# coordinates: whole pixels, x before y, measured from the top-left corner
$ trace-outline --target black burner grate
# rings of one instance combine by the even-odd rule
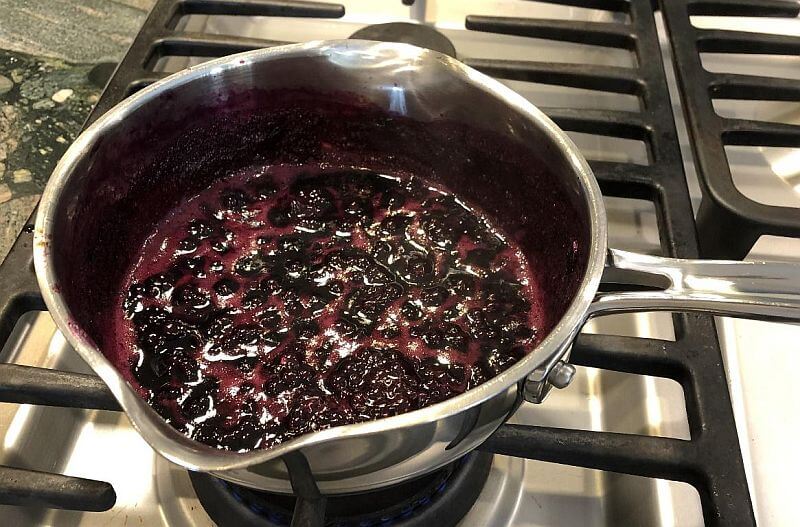
[[[712,73],[702,67],[700,52],[800,56],[800,37],[795,37],[735,31],[702,29],[695,28],[690,21],[691,15],[796,17],[800,11],[800,4],[795,1],[755,0],[662,0],[665,24],[673,37],[671,43],[683,105],[702,189],[703,197],[698,215],[698,227],[702,256],[713,258],[744,258],[761,235],[800,237],[800,209],[759,203],[745,196],[734,183],[725,151],[725,145],[752,146],[800,147],[800,125],[720,117],[715,110],[711,99],[735,99],[755,101],[800,101],[800,80],[763,77],[729,73]]]
[[[711,316],[674,314],[676,341],[600,335],[580,335],[573,349],[571,361],[579,365],[674,379],[683,385],[692,440],[688,440],[505,424],[480,449],[484,451],[643,476],[685,481],[698,488],[707,525],[755,525],[755,521],[743,467],[719,345]],[[471,16],[466,19],[467,29],[581,43],[633,51],[638,59],[638,67],[624,68],[527,61],[462,59],[472,66],[497,77],[634,95],[642,101],[640,112],[543,109],[566,130],[644,141],[649,148],[649,166],[612,162],[591,163],[606,195],[647,200],[655,203],[663,252],[671,257],[698,257],[698,242],[669,97],[651,0],[548,0],[553,3],[628,13],[630,23],[597,23],[551,20]],[[90,123],[124,97],[163,76],[151,70],[158,57],[165,55],[216,56],[277,44],[270,41],[227,36],[190,33],[174,30],[177,17],[187,13],[337,17],[344,15],[342,6],[265,0],[159,0],[111,80],[89,119]],[[40,369],[1,365],[0,370],[0,400],[66,406],[116,408],[116,404],[99,380]],[[44,308],[31,267],[31,229],[23,231],[0,269],[0,344],[4,343],[22,313]],[[0,503],[36,503],[43,506],[96,510],[111,507],[110,485],[68,478],[74,488],[80,488],[80,501],[72,494],[54,499],[43,492],[53,475],[30,472],[21,473],[0,467]],[[318,520],[325,501],[301,472],[292,478],[296,488],[305,489],[297,505],[304,518]],[[674,43],[686,40],[694,47],[696,32],[677,22],[687,2],[670,0],[666,9]],[[709,0],[692,4],[727,6],[763,5],[775,10],[772,2]],[[703,121],[703,115],[694,103],[687,106],[691,122]],[[757,225],[766,230],[773,221],[765,221]],[[689,69],[681,74],[684,79],[693,74]],[[16,488],[9,482],[16,476]]]

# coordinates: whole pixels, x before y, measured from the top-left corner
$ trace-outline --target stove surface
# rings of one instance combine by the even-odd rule
[[[111,482],[117,493],[117,505],[107,512],[93,513],[0,506],[0,515],[6,525],[171,525],[214,525],[197,500],[187,472],[156,455],[120,413],[0,403],[0,463]],[[496,455],[485,489],[461,526],[628,525],[703,526],[699,495],[690,485]],[[785,343],[800,340],[800,327],[722,318],[716,322],[723,345],[742,450],[758,521],[765,525],[790,525],[800,512],[791,480],[800,468],[800,455],[793,442],[800,433],[800,417],[790,410],[800,405],[800,391],[792,387],[787,374],[800,366],[800,356]],[[603,11],[510,0],[446,2],[418,1],[410,8],[399,1],[346,1],[347,16],[334,20],[264,17],[188,16],[179,21],[180,29],[293,41],[347,37],[366,24],[410,20],[432,23],[454,43],[460,58],[513,58],[622,66],[634,66],[636,57],[623,50],[468,31],[463,28],[466,14],[477,14],[624,22],[627,16]],[[670,380],[581,367],[570,388],[553,392],[545,405],[523,404],[511,422],[689,439],[689,432],[681,385]],[[800,153],[797,149],[735,148],[728,151],[737,185],[749,196],[765,203],[800,206]],[[46,312],[24,317],[5,351],[10,362],[87,373],[89,369],[66,343]],[[658,255],[660,249],[655,210],[651,202],[619,198],[607,198],[611,246]],[[507,84],[540,106],[637,111],[637,97],[507,80]],[[591,322],[583,331],[674,340],[674,328],[669,313],[606,316]],[[781,59],[711,55],[704,65],[711,70],[734,71],[800,79],[800,57]],[[570,134],[588,158],[646,164],[649,158],[643,143],[584,134]],[[800,106],[796,103],[751,103],[727,101],[716,110],[727,115],[800,124]],[[755,246],[749,258],[800,261],[800,240],[766,237]],[[695,209],[700,198],[672,70],[667,70],[685,165]],[[693,17],[696,26],[764,30],[764,20]],[[203,58],[162,57],[156,68],[174,72]],[[769,21],[769,31],[800,35],[800,20]],[[668,45],[661,46],[668,61]]]

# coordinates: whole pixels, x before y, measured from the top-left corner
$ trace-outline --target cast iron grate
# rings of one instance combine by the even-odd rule
[[[482,447],[484,451],[629,474],[688,482],[698,489],[707,525],[755,525],[755,521],[742,462],[718,340],[711,316],[674,314],[676,341],[600,335],[580,335],[570,358],[575,364],[624,372],[672,378],[683,385],[692,440],[517,425],[503,425]],[[621,68],[575,64],[462,58],[466,63],[496,77],[633,95],[641,100],[640,112],[553,108],[543,109],[563,128],[574,131],[642,141],[648,146],[649,166],[612,162],[591,163],[606,195],[647,200],[655,203],[663,252],[671,257],[698,257],[698,242],[678,145],[651,0],[547,0],[553,3],[628,13],[629,23],[598,23],[520,18],[470,16],[465,20],[468,29],[624,49],[636,54],[638,67]],[[338,5],[260,0],[159,0],[109,83],[88,122],[92,122],[121,99],[164,75],[151,70],[158,57],[165,55],[216,56],[277,44],[269,40],[181,32],[174,29],[177,17],[190,13],[244,15],[341,17],[345,10]],[[100,380],[87,376],[0,364],[0,401],[95,408],[118,407]],[[0,502],[88,510],[105,510],[114,504],[113,490],[108,484],[4,467],[0,469]],[[4,343],[21,315],[28,311],[44,309],[31,264],[32,229],[25,228],[0,269],[0,344]],[[292,475],[298,495],[298,516],[318,521],[324,503],[301,460],[289,460],[297,469]],[[63,478],[73,491],[55,496],[49,490],[51,478]],[[703,4],[745,4],[741,2],[719,0]],[[683,36],[673,31],[673,42]]]
[[[704,257],[741,259],[746,256],[761,235],[800,237],[800,209],[759,203],[745,195],[734,185],[724,146],[800,147],[800,125],[723,117],[714,110],[713,99],[730,99],[754,101],[792,101],[800,103],[800,80],[729,73],[713,73],[702,67],[701,52],[800,56],[800,37],[796,37],[726,30],[699,29],[693,26],[690,19],[692,15],[735,16],[795,17],[800,13],[800,3],[795,1],[755,0],[661,0],[666,27],[672,37],[671,43],[681,96],[703,194],[697,221],[701,253]]]

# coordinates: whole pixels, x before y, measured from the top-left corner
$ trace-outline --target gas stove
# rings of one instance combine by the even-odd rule
[[[589,159],[602,185],[609,217],[610,246],[653,254],[799,261],[800,210],[800,23],[795,2],[670,0],[654,13],[650,0],[450,1],[369,0],[329,3],[160,0],[89,119],[95,119],[123,97],[170,72],[228,53],[286,42],[346,38],[376,24],[403,22],[434,27],[460,60],[498,78],[542,108],[568,132]],[[422,479],[381,494],[327,501],[328,525],[412,525],[511,526],[552,525],[660,525],[664,526],[790,524],[799,513],[790,482],[800,463],[793,440],[800,432],[800,421],[791,411],[800,401],[787,375],[800,359],[786,344],[800,338],[797,326],[668,313],[605,316],[587,323],[571,354],[579,370],[569,389],[553,391],[544,405],[522,404],[511,420],[476,453]],[[0,468],[0,517],[6,525],[290,525],[294,503],[290,497],[260,495],[205,475],[192,474],[155,454],[115,406],[98,381],[83,376],[38,376],[39,370],[21,370],[7,364],[91,374],[40,306],[29,267],[30,233],[24,233],[0,270],[0,343],[8,335],[0,363],[0,418],[0,465],[71,477],[59,478]],[[723,208],[711,194],[728,178],[744,197],[776,213],[768,226],[742,199]],[[730,174],[715,163],[727,156]],[[9,334],[14,315],[23,314]]]

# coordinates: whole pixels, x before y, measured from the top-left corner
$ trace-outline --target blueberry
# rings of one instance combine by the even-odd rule
[[[216,282],[213,286],[214,291],[220,296],[230,296],[240,289],[240,284],[235,280],[231,278],[222,278]]]
[[[225,254],[230,250],[231,246],[228,240],[222,239],[217,239],[212,242],[211,247],[214,251],[220,254]]]
[[[211,236],[213,232],[212,228],[206,223],[200,220],[193,220],[189,225],[187,230],[189,235],[197,239],[202,240],[207,238]]]
[[[411,321],[418,321],[423,317],[423,313],[421,309],[415,304],[407,300],[401,307],[401,314],[406,318]]]
[[[176,289],[172,296],[173,312],[177,315],[185,318],[190,321],[197,321],[207,318],[213,310],[214,306],[208,294],[202,291],[195,285],[191,284],[187,284]]]
[[[221,192],[220,195],[220,200],[221,206],[225,209],[236,212],[243,212],[250,203],[251,201],[249,197],[246,193],[240,190],[229,189]]]
[[[281,317],[279,311],[275,308],[268,308],[256,316],[256,319],[261,326],[267,329],[273,330],[278,328],[281,323]]]
[[[432,404],[444,400],[464,391],[466,389],[467,373],[465,367],[461,365],[452,363],[444,363],[433,357],[429,357],[419,361],[416,365],[416,371],[425,390],[427,399],[426,404]]]
[[[305,237],[298,235],[285,235],[279,237],[277,240],[277,247],[280,251],[290,253],[299,253],[307,249],[309,245],[309,240]]]
[[[491,345],[483,345],[480,347],[481,357],[478,364],[480,368],[484,371],[488,378],[496,376],[510,367],[520,358],[525,355],[523,348],[509,348]]]
[[[260,273],[264,270],[267,265],[267,259],[261,252],[253,252],[239,258],[234,265],[234,271],[241,276],[250,277]]]
[[[179,252],[184,254],[189,253],[196,251],[199,245],[199,240],[194,237],[187,237],[179,242],[177,247]]]
[[[271,296],[268,292],[254,287],[246,292],[242,300],[242,306],[246,308],[251,308],[266,304],[270,300]]]
[[[472,294],[475,290],[476,284],[476,278],[470,274],[454,272],[448,275],[445,281],[448,287],[453,294],[457,294],[465,297]]]
[[[380,233],[385,236],[396,236],[402,234],[412,222],[413,218],[409,216],[400,214],[395,214],[384,217],[380,224]]]
[[[299,219],[305,219],[309,218],[320,219],[329,218],[336,208],[334,197],[328,190],[321,186],[318,180],[310,179],[308,180],[301,180],[295,183],[292,188],[292,192],[293,198],[291,202],[291,206],[292,214]]]
[[[159,273],[151,276],[142,282],[141,287],[142,287],[141,292],[145,297],[154,298],[165,298],[168,293],[172,290],[176,281],[174,276]]]
[[[264,178],[261,178],[250,181],[248,185],[256,198],[260,200],[264,200],[269,198],[276,194],[277,188],[274,183]]]
[[[180,271],[184,274],[188,273],[197,278],[203,278],[206,276],[205,267],[205,258],[201,256],[196,256],[194,257],[181,259],[175,264],[176,271]]]
[[[227,338],[234,326],[234,320],[232,316],[228,314],[223,313],[219,314],[215,314],[203,327],[203,331],[207,338],[215,340],[219,340]]]
[[[213,377],[206,377],[198,385],[187,387],[188,396],[178,403],[179,408],[182,414],[188,419],[192,420],[205,415],[215,406],[215,402],[219,385],[219,381]]]
[[[450,296],[448,291],[444,287],[438,286],[426,288],[421,291],[420,298],[425,306],[440,306]]]
[[[293,329],[297,338],[301,340],[307,340],[312,338],[318,334],[320,329],[318,324],[312,320],[302,320],[296,320],[293,325]]]
[[[314,384],[316,375],[312,368],[308,365],[300,358],[292,354],[288,354],[281,357],[276,363],[264,368],[262,372],[265,380],[262,386],[263,392],[273,397],[290,390],[294,390]]]
[[[411,328],[411,335],[419,338],[424,342],[426,346],[432,349],[452,349],[464,352],[467,350],[468,337],[458,325],[450,322],[425,322]]]
[[[366,418],[381,418],[409,411],[419,407],[420,382],[413,368],[403,355],[391,349],[364,348],[357,351],[338,362],[334,370],[326,380],[326,386],[335,394],[348,399],[353,409]]]
[[[402,207],[406,203],[408,198],[405,193],[397,189],[388,189],[381,194],[380,205],[383,208],[396,209]]]
[[[240,418],[238,422],[233,426],[223,428],[218,434],[220,444],[233,451],[248,451],[259,447],[264,438],[264,428],[260,423],[257,416],[249,414]]]
[[[496,255],[495,251],[489,249],[477,248],[468,252],[464,261],[468,265],[474,266],[483,269],[489,269]]]
[[[157,367],[155,369],[153,362],[147,358],[143,360],[141,364],[138,364],[138,358],[133,357],[130,366],[131,372],[140,385],[146,389],[155,391],[166,385],[169,380],[166,374],[166,369]]]
[[[345,410],[335,398],[329,396],[318,395],[310,397],[306,397],[300,400],[293,408],[286,421],[287,428],[292,431],[293,436],[350,423],[357,421],[354,415]]]
[[[403,294],[403,288],[398,284],[393,283],[382,286],[366,286],[355,290],[349,295],[345,301],[345,308],[342,313],[344,317],[357,324],[365,328],[372,328],[389,305]]]
[[[352,221],[359,223],[369,223],[372,219],[374,213],[372,205],[369,199],[357,198],[343,202],[342,207],[345,217]]]
[[[282,228],[291,224],[293,220],[291,210],[289,206],[284,205],[282,206],[273,206],[268,213],[268,219],[274,227]]]
[[[413,251],[398,259],[398,261],[394,266],[398,271],[400,278],[407,283],[414,285],[423,285],[432,281],[434,277],[434,263],[431,257],[419,251]]]
[[[385,339],[394,339],[400,336],[401,333],[399,327],[391,325],[387,327],[380,330],[381,337]]]

